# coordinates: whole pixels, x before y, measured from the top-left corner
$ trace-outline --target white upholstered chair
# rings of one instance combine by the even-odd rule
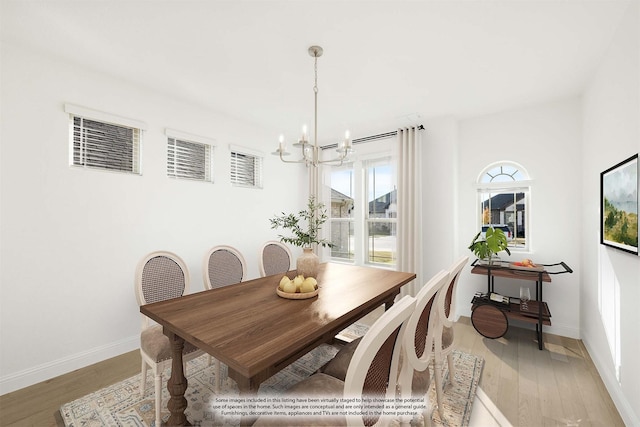
[[[165,251],[156,251],[145,256],[138,263],[135,274],[135,291],[138,304],[142,305],[179,297],[189,292],[190,276],[186,265],[180,257],[173,253]],[[151,368],[155,378],[155,425],[160,425],[161,421],[162,387],[162,376],[164,370],[171,367],[171,347],[168,337],[164,334],[161,326],[151,322],[149,318],[142,314],[142,325],[140,351],[142,360],[141,374],[141,395],[145,393],[147,367]],[[185,362],[203,354],[199,349],[185,341],[183,360]]]
[[[284,244],[278,241],[268,241],[260,248],[259,255],[259,270],[261,277],[277,274],[284,274],[292,269],[292,254],[290,249]]]
[[[449,274],[447,285],[442,288],[438,293],[437,302],[437,311],[439,322],[441,326],[439,331],[436,331],[434,346],[434,371],[438,409],[443,418],[442,399],[444,391],[444,372],[443,368],[445,357],[447,360],[449,371],[448,377],[451,384],[455,384],[455,368],[452,353],[455,348],[454,339],[454,329],[456,306],[456,298],[457,284],[462,270],[468,261],[468,256],[463,256],[452,264],[448,270]]]
[[[205,255],[202,263],[203,273],[203,281],[206,289],[213,289],[240,283],[246,278],[246,263],[242,254],[236,249],[230,246],[224,245],[213,246]],[[216,379],[215,378],[214,391],[219,394],[220,389],[220,385],[223,379],[220,361],[209,356],[209,364],[213,361]]]
[[[396,389],[401,346],[406,327],[406,321],[414,311],[415,299],[410,296],[405,296],[388,310],[376,321],[362,338],[354,353],[346,373],[346,377],[344,381],[323,373],[317,373],[295,385],[286,392],[287,395],[298,396],[315,396],[343,398],[347,399],[364,397],[381,399],[386,403],[392,403],[396,396]],[[392,416],[370,412],[365,416],[354,414],[349,415],[296,417],[295,426],[375,426],[390,425],[393,420]],[[262,416],[254,423],[254,427],[290,425],[291,420],[286,420],[276,417]],[[363,404],[363,412],[368,412],[371,408]],[[379,399],[374,405],[380,405]]]
[[[405,399],[421,397],[424,401],[425,409],[423,413],[424,425],[430,426],[431,412],[428,394],[432,380],[429,370],[434,358],[433,348],[434,344],[434,337],[441,326],[437,314],[436,305],[437,293],[448,283],[449,271],[441,270],[428,281],[420,290],[416,296],[416,306],[414,311],[407,323],[407,328],[403,342],[403,360],[398,380],[401,396]],[[412,420],[405,416],[402,420],[402,425],[408,426]]]

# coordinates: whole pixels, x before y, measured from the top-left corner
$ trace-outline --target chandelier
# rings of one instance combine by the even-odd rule
[[[309,55],[314,58],[314,69],[315,77],[313,89],[314,93],[314,131],[313,144],[309,142],[307,134],[307,128],[305,124],[302,129],[302,134],[299,140],[292,145],[301,149],[302,158],[295,160],[287,160],[283,157],[290,155],[286,150],[284,136],[280,134],[279,141],[279,146],[273,154],[278,155],[283,162],[288,163],[304,163],[308,166],[316,167],[320,164],[328,163],[341,165],[349,154],[353,152],[348,129],[345,133],[345,137],[342,142],[337,144],[338,157],[327,160],[320,160],[320,150],[317,139],[318,101],[317,68],[317,60],[323,53],[323,49],[319,46],[311,46],[308,50]]]

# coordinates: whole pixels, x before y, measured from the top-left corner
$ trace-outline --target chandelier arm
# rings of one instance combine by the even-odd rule
[[[284,159],[282,152],[281,153],[280,151],[279,156],[282,162],[287,163],[306,163],[307,161],[307,159],[305,158],[297,160],[288,160]]]
[[[325,160],[320,160],[316,163],[321,164],[328,164],[335,163],[339,162],[340,163],[336,166],[340,166],[344,163],[345,157],[340,157],[340,158]]]

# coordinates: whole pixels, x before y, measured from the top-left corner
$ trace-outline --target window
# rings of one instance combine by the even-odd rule
[[[530,241],[529,219],[530,207],[530,181],[527,173],[521,166],[511,162],[501,162],[487,167],[480,175],[478,179],[478,231],[484,231],[490,225],[504,230],[508,240],[510,250],[528,250]]]
[[[211,161],[212,141],[205,138],[194,136],[171,130],[167,130],[166,133],[168,137],[167,152],[167,175],[172,178],[187,179],[208,182],[212,182],[212,172]]]
[[[396,238],[397,204],[397,191],[389,158],[378,161],[365,162],[365,171],[367,178],[365,183],[368,203],[366,212],[367,232],[367,259],[369,263],[379,263],[390,265],[396,265]]]
[[[331,257],[347,261],[354,261],[355,257],[354,232],[355,232],[354,179],[353,168],[351,165],[344,168],[338,168],[333,170],[331,176],[330,228],[331,230],[331,241],[334,245],[331,249]]]
[[[259,155],[247,152],[247,149],[240,149],[235,147],[231,147],[231,183],[234,185],[247,187],[262,188],[262,167],[263,157]]]
[[[140,146],[141,134],[144,124],[112,115],[71,105],[66,103],[65,111],[70,114],[70,165],[75,166],[140,174]]]
[[[392,267],[396,265],[397,251],[396,247],[397,193],[391,157],[385,157],[380,159],[357,161],[347,166],[333,168],[331,175],[331,240],[334,246],[331,251],[331,258],[360,264],[371,264]]]

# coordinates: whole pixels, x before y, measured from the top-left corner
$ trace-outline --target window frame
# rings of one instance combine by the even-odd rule
[[[337,170],[352,170],[352,186],[353,196],[346,195],[353,199],[353,213],[352,217],[339,218],[329,217],[331,238],[333,237],[333,222],[353,224],[353,257],[336,257],[329,253],[330,259],[335,262],[357,265],[371,266],[380,268],[397,269],[397,234],[395,248],[391,251],[394,255],[392,263],[375,262],[371,261],[370,238],[370,225],[376,223],[385,223],[394,224],[397,233],[397,218],[370,217],[369,208],[369,180],[368,173],[372,166],[383,164],[390,166],[395,191],[397,191],[397,182],[395,160],[394,156],[386,152],[373,153],[342,165],[329,168],[328,191],[331,192],[331,174]],[[329,195],[329,206],[331,203],[331,196]]]
[[[515,219],[514,220],[513,239],[509,246],[509,251],[524,253],[531,252],[533,239],[531,226],[532,208],[531,198],[533,181],[529,178],[530,176],[525,168],[521,165],[512,161],[499,161],[491,164],[485,167],[478,176],[476,183],[476,226],[477,232],[481,232],[483,224],[485,225],[483,216],[484,194],[490,198],[500,194],[513,194],[524,193],[523,199],[518,200],[516,195],[516,202],[514,208]],[[517,169],[523,178],[519,180],[492,182],[483,182],[483,178],[496,168],[505,166]],[[523,226],[525,231],[524,244],[520,246],[517,239],[518,212],[517,205],[520,200],[524,205],[524,212]],[[489,224],[495,223],[490,220]]]
[[[121,173],[132,175],[142,175],[142,147],[143,133],[148,128],[144,122],[72,104],[66,103],[63,110],[69,115],[69,164],[72,168],[79,169],[87,169],[101,171]],[[131,144],[131,169],[115,167],[109,167],[107,161],[108,159],[103,162],[102,166],[96,165],[87,164],[86,156],[79,155],[85,159],[80,162],[76,162],[76,130],[79,126],[75,124],[77,118],[81,121],[80,131],[88,130],[85,126],[85,120],[91,121],[104,125],[132,131]],[[78,142],[81,147],[86,147],[86,137],[81,137],[82,141]],[[106,147],[115,150],[117,149],[113,147]]]
[[[172,179],[177,179],[199,182],[214,183],[213,155],[215,146],[215,140],[213,139],[168,128],[164,130],[167,138],[167,176]],[[177,163],[174,159],[173,175],[170,170],[171,140],[176,144],[180,142],[188,144],[196,144],[204,147],[204,168],[205,174],[204,178],[190,177],[186,175],[180,175],[175,172]],[[178,154],[175,147],[174,150],[174,156]],[[189,167],[187,164],[185,167]]]
[[[260,152],[243,147],[232,145],[230,145],[230,171],[229,176],[232,186],[239,187],[248,188],[263,189],[264,154]],[[253,176],[252,182],[246,180],[242,183],[238,174],[238,156],[242,156],[244,158],[249,158],[253,159],[253,166],[245,165],[246,168],[253,169],[252,177]]]

